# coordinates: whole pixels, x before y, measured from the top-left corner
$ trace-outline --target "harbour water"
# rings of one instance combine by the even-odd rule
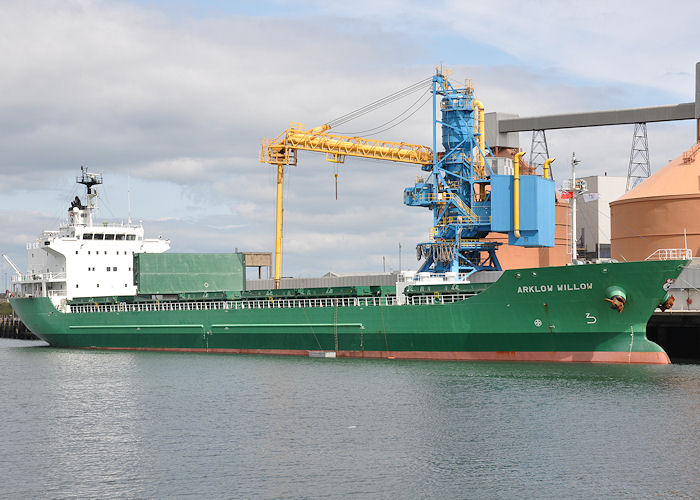
[[[174,498],[426,498],[697,497],[700,493],[700,365],[640,366],[609,365],[321,359],[281,357],[49,349],[40,342],[0,339],[0,498]]]

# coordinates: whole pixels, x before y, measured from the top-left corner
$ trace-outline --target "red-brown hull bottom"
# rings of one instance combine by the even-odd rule
[[[592,351],[549,352],[531,351],[469,351],[461,352],[439,351],[338,351],[335,357],[381,359],[442,360],[451,361],[497,361],[562,362],[609,363],[638,364],[671,364],[666,352],[626,352]],[[182,348],[138,348],[134,347],[124,348],[109,347],[101,348],[94,347],[89,349],[130,350],[153,351],[190,352],[237,354],[253,354],[306,356],[315,351],[301,350],[273,349],[230,349]]]

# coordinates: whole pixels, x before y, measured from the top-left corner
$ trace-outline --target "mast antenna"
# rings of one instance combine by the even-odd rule
[[[127,174],[127,192],[128,214],[128,224],[131,225],[132,223],[131,212],[131,208],[130,187],[130,171],[128,171]]]
[[[81,175],[76,178],[76,183],[82,184],[86,187],[87,193],[87,202],[86,207],[88,215],[88,225],[92,226],[92,215],[95,208],[94,199],[97,195],[97,192],[94,186],[99,185],[103,183],[102,174],[92,173],[88,172],[87,167],[81,165]]]

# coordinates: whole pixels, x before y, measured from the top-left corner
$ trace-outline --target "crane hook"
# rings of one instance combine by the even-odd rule
[[[334,176],[335,180],[335,199],[337,202],[338,198],[338,168],[336,164]]]

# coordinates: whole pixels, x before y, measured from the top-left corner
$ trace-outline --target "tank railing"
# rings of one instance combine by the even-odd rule
[[[67,305],[66,312],[75,313],[147,312],[166,311],[234,310],[261,309],[314,308],[357,307],[398,306],[398,302],[396,296],[376,297],[317,298],[272,298],[231,301],[198,301],[176,302],[128,303]],[[477,294],[472,293],[452,294],[419,295],[406,298],[406,305],[440,305],[458,302]]]
[[[694,145],[688,150],[683,153],[683,164],[688,164],[692,162],[700,149],[700,142],[698,142]]]
[[[692,249],[682,248],[677,248],[673,249],[658,249],[646,258],[645,260],[688,260],[692,259]]]

